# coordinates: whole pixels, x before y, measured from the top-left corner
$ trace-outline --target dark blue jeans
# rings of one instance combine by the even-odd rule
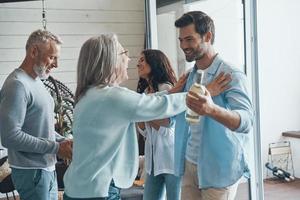
[[[69,197],[64,193],[63,199],[66,200],[121,200],[120,193],[120,188],[116,187],[113,180],[112,181],[110,185],[108,195],[110,196],[106,197],[92,198],[73,198]]]

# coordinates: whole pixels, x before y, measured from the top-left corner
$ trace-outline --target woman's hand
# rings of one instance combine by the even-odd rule
[[[169,90],[168,91],[169,94],[174,93],[182,92],[187,80],[189,73],[186,73],[182,75],[174,86],[174,87]]]
[[[229,83],[232,81],[231,76],[230,74],[226,74],[223,72],[221,72],[214,80],[207,85],[206,86],[207,89],[212,97],[218,95],[229,88],[230,88]]]
[[[138,127],[142,130],[145,130],[145,123],[143,122],[138,122],[136,123]]]

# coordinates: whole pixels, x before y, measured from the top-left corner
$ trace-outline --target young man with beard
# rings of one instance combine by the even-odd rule
[[[30,34],[26,44],[26,55],[21,65],[10,74],[5,81],[0,94],[0,129],[2,145],[8,149],[8,160],[12,170],[12,180],[22,200],[53,200],[58,199],[57,184],[55,169],[56,157],[56,153],[59,157],[72,159],[72,142],[61,137],[54,131],[54,103],[51,96],[44,86],[41,80],[47,78],[51,70],[58,67],[58,60],[61,42],[60,38],[48,31],[38,30]]]
[[[188,91],[193,83],[193,78],[198,68],[205,71],[203,84],[205,85],[215,79],[220,73],[224,72],[231,75],[232,80],[229,84],[229,88],[217,96],[212,97],[207,89],[204,95],[200,95],[190,92],[186,99],[188,107],[195,112],[202,116],[201,121],[196,124],[187,124],[183,113],[176,117],[175,142],[175,170],[177,175],[183,176],[182,185],[182,200],[234,200],[238,184],[241,177],[247,173],[248,169],[245,150],[249,132],[252,127],[253,113],[251,101],[249,97],[246,77],[244,73],[225,62],[215,51],[213,47],[215,32],[214,22],[208,15],[200,11],[193,11],[185,14],[176,21],[175,25],[179,30],[179,36],[180,46],[184,53],[188,62],[197,61],[188,78],[184,91]]]

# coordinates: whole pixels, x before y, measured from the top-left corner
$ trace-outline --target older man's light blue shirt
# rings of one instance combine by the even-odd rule
[[[237,69],[232,67],[226,63],[217,55],[212,64],[205,71],[204,83],[207,84],[216,78],[221,72],[230,73],[232,78],[230,88],[213,98],[214,103],[226,109],[234,111],[239,114],[241,119],[239,127],[234,131],[232,131],[217,121],[207,116],[203,116],[200,123],[199,130],[202,136],[199,146],[198,156],[197,169],[198,173],[199,187],[204,188],[212,187],[219,188],[225,187],[233,184],[240,179],[242,175],[248,172],[246,149],[248,138],[248,134],[252,127],[253,115],[252,105],[249,96],[247,83],[247,79],[244,73]],[[177,175],[183,175],[184,171],[184,165],[187,146],[187,142],[191,134],[189,126],[186,122],[184,112],[176,116],[175,143],[175,171]],[[197,68],[195,67],[189,75],[184,91],[188,91],[193,82],[193,78]]]

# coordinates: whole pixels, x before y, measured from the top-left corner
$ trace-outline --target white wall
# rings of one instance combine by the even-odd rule
[[[162,38],[166,37],[166,31],[168,36],[176,30],[174,24],[175,20],[181,16],[185,12],[196,10],[200,10],[205,12],[214,20],[216,31],[216,35],[215,42],[214,46],[216,51],[219,52],[223,59],[244,71],[243,28],[243,24],[242,5],[240,0],[208,0],[206,1],[200,1],[188,4],[184,4],[180,2],[159,8],[157,12],[158,14],[158,20],[164,14],[174,13],[175,19],[173,22],[167,21],[159,21],[160,25],[158,28],[158,38]],[[179,65],[177,70],[179,75],[183,72],[188,68],[194,65],[194,62],[188,64],[185,60],[185,57],[180,48],[179,49],[178,35],[176,36],[177,54],[177,62],[174,66]],[[168,42],[170,39],[168,41],[166,40],[160,45],[159,43],[159,48],[162,49],[168,53],[174,53],[174,50],[165,48],[163,48],[163,45],[170,46]],[[174,44],[170,47],[173,48]]]
[[[241,0],[206,0],[192,3],[186,5],[186,11],[191,11],[198,10],[202,11],[206,13],[214,20],[215,26],[215,42],[214,47],[216,52],[220,53],[221,57],[226,61],[230,63],[244,71],[244,56],[243,25],[243,12]]]
[[[94,35],[105,32],[113,32],[117,33],[122,44],[130,51],[131,59],[129,70],[130,80],[124,84],[132,89],[136,89],[137,78],[136,65],[138,56],[144,45],[144,1],[138,0],[79,0],[75,1],[69,0],[52,0],[46,2],[46,6],[47,10],[46,14],[48,23],[47,29],[61,36],[64,42],[62,49],[59,68],[54,71],[52,75],[69,86],[74,91],[76,87],[76,65],[80,47],[85,40]],[[33,1],[31,2],[7,3],[0,4],[0,88],[8,74],[15,68],[19,66],[25,54],[24,46],[27,38],[32,31],[42,27],[42,1]]]
[[[174,24],[176,19],[178,19],[184,12],[184,6],[183,2],[179,2],[172,4],[158,8],[157,11],[158,29],[157,27],[158,41],[158,48],[166,54],[170,60],[173,68],[177,75],[178,76],[182,75],[190,66],[193,66],[193,63],[187,63],[184,55],[179,45],[178,38],[178,31]]]
[[[157,34],[158,42],[158,49],[159,49],[166,54],[172,64],[172,66],[174,70],[176,75],[178,76],[178,72],[177,53],[177,43],[176,30],[174,27],[174,21],[176,20],[174,11],[171,11],[171,12],[160,14],[157,15],[157,30],[160,30]]]
[[[300,130],[300,76],[300,31],[299,20],[300,0],[278,0],[274,1],[270,0],[258,1],[258,45],[260,89],[261,124],[262,146],[263,163],[267,162],[267,152],[268,144],[272,142],[277,142],[283,139],[291,140],[294,157],[293,156],[296,175],[300,178],[300,139],[281,138],[281,133],[288,130]]]

